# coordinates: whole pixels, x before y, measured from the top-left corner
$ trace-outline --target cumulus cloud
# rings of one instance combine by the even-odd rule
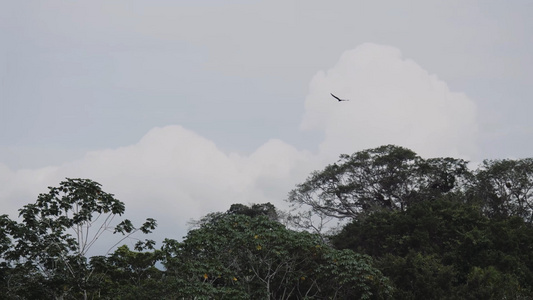
[[[476,137],[477,133],[476,106],[466,95],[451,91],[447,84],[434,75],[430,74],[414,61],[403,58],[400,50],[393,47],[367,43],[343,53],[337,64],[327,71],[317,72],[310,84],[310,90],[305,102],[305,114],[300,128],[324,131],[325,137],[319,148],[323,155],[332,156],[387,144],[395,144],[407,147],[424,156],[450,156],[470,159],[476,155]],[[352,101],[337,103],[329,94],[330,92]]]
[[[270,140],[260,147],[251,155],[226,154],[219,150],[214,143],[181,126],[168,126],[152,129],[136,144],[120,148],[90,152],[83,159],[55,167],[30,170],[11,171],[5,166],[0,167],[0,178],[4,179],[2,189],[2,199],[9,199],[10,213],[14,216],[15,210],[30,202],[34,201],[39,193],[46,192],[46,186],[55,186],[66,177],[73,178],[89,178],[102,184],[105,191],[115,194],[117,198],[126,203],[126,217],[140,222],[149,217],[157,219],[160,225],[155,235],[156,239],[160,240],[165,237],[179,239],[186,234],[188,220],[197,219],[210,212],[226,211],[232,203],[259,203],[270,202],[280,208],[287,206],[284,202],[288,191],[299,181],[303,181],[310,170],[311,154],[297,150],[293,147],[279,140]]]
[[[425,156],[443,156],[466,157],[475,155],[476,107],[464,94],[451,92],[445,83],[423,69],[413,61],[402,58],[400,51],[392,47],[365,44],[343,54],[337,64],[325,72],[320,72],[312,79],[305,103],[305,114],[301,124],[302,129],[323,131],[324,137],[317,153],[300,150],[285,142],[275,139],[269,140],[249,155],[222,152],[214,142],[178,125],[153,128],[135,144],[119,148],[89,152],[82,159],[56,166],[36,169],[11,170],[0,163],[0,191],[4,212],[15,216],[18,208],[35,200],[38,194],[47,191],[47,186],[56,186],[65,178],[89,178],[102,184],[104,189],[126,203],[126,216],[139,223],[149,216],[157,219],[160,225],[153,237],[156,241],[166,237],[179,239],[186,234],[188,221],[216,211],[226,211],[232,203],[259,203],[270,202],[283,209],[288,205],[283,201],[294,185],[304,181],[310,172],[336,160],[339,155],[385,144],[395,144],[408,147]],[[330,92],[352,101],[339,103],[329,96]]]

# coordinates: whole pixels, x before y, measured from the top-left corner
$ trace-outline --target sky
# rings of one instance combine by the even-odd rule
[[[532,1],[395,1],[327,1],[302,0],[242,1],[118,0],[114,1],[0,0],[0,201],[3,212],[15,217],[18,209],[66,178],[91,178],[126,204],[126,216],[136,221],[152,216],[160,224],[152,238],[182,238],[189,228],[187,222],[214,211],[226,211],[232,203],[270,203],[285,209],[287,193],[314,171],[336,161],[338,156],[388,144],[407,147],[424,157],[454,157],[476,162],[489,159],[533,157],[533,108],[531,82],[533,75],[533,21],[529,16],[533,8]],[[351,101],[337,102],[330,93]]]

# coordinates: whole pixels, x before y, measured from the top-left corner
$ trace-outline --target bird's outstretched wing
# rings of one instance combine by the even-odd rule
[[[346,99],[341,99],[333,94],[331,93],[330,92],[331,96],[332,96],[340,102],[341,101],[350,101]]]

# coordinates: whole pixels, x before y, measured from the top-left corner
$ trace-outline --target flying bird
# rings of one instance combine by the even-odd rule
[[[333,94],[331,93],[330,92],[331,96],[332,96],[340,102],[341,101],[349,101],[351,100],[345,99],[341,99]]]

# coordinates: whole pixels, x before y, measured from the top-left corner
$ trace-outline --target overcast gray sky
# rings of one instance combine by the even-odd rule
[[[231,203],[271,202],[281,207],[288,191],[313,171],[335,161],[338,155],[387,144],[403,145],[426,157],[451,156],[477,161],[487,158],[533,157],[533,108],[531,82],[533,76],[532,1],[290,1],[181,1],[175,0],[117,1],[16,1],[0,0],[0,201],[6,213],[11,213],[66,177],[87,177],[102,183],[105,189],[124,201],[131,217],[154,217],[160,221],[160,236],[179,238],[186,232],[186,222],[214,210],[226,210]],[[330,92],[352,101],[338,103],[329,96]]]

